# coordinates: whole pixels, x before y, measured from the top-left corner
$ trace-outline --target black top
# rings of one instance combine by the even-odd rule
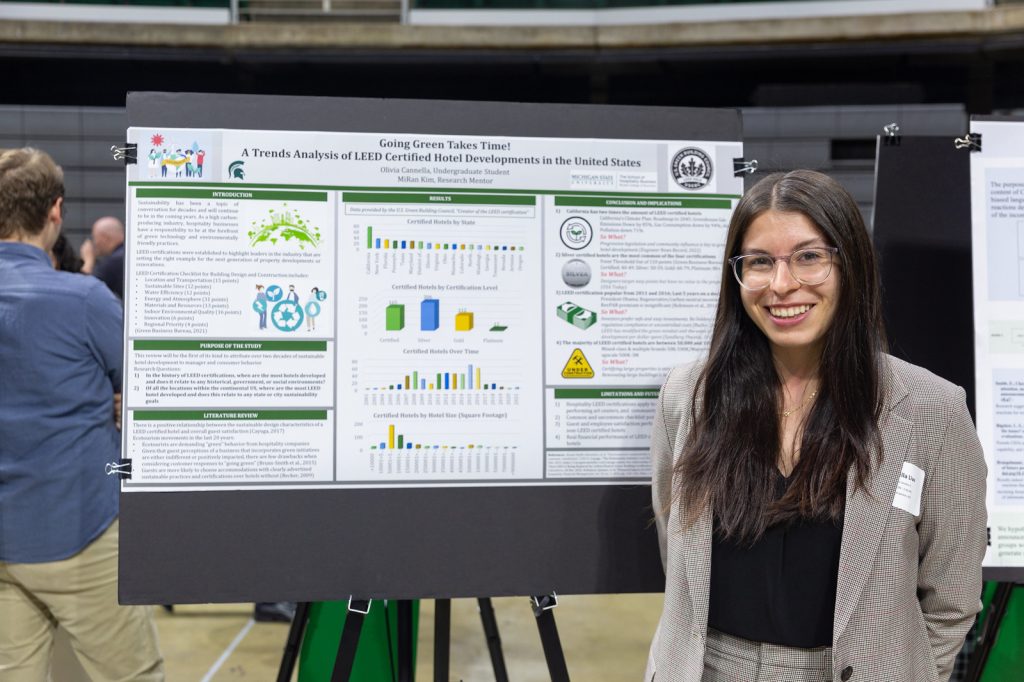
[[[123,300],[124,270],[125,249],[123,242],[111,254],[96,263],[92,274],[104,282],[113,293]]]
[[[807,520],[771,526],[752,546],[722,539],[717,524],[713,535],[708,626],[725,633],[753,641],[803,648],[831,646],[839,559],[843,528],[841,519],[838,523]],[[784,494],[789,481],[776,470],[776,500]]]

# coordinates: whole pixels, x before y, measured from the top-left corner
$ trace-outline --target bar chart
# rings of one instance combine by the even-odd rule
[[[365,302],[373,319],[360,317],[360,321],[371,327],[366,331],[382,331],[388,334],[443,334],[467,335],[471,333],[489,335],[503,334],[519,322],[521,303],[510,297],[495,294],[486,296],[469,294],[460,296],[455,302],[439,297],[427,297],[416,303],[394,298],[375,305],[369,301]]]
[[[387,237],[375,236],[373,225],[367,225],[366,230],[366,240],[365,244],[367,250],[394,250],[472,252],[520,252],[525,251],[525,246],[521,244],[509,243],[503,240],[485,241],[476,240],[467,242],[459,240],[450,241],[427,237],[410,238]]]
[[[491,433],[485,438],[475,437],[470,435],[446,434],[442,437],[426,435],[419,437],[407,433],[405,429],[393,423],[389,423],[384,437],[368,446],[370,472],[376,475],[384,475],[449,478],[478,479],[515,474],[518,446],[497,444],[498,439],[513,442],[514,437],[502,438],[500,434]]]
[[[369,407],[382,406],[438,406],[515,406],[519,404],[522,389],[521,372],[513,363],[489,363],[485,366],[475,363],[458,364],[437,362],[421,362],[420,367],[404,372],[396,373],[394,363],[380,362],[361,366],[354,374],[354,382],[362,396],[362,404]]]

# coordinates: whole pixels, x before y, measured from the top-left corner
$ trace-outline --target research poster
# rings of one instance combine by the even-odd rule
[[[731,170],[743,147],[737,141],[581,139],[200,129],[131,128],[128,140],[138,146],[138,162],[129,167],[123,446],[133,470],[124,491],[438,486],[606,484],[650,481],[648,445],[658,389],[669,367],[701,356],[709,340],[728,222],[743,185]]]
[[[996,567],[1024,567],[1024,121],[972,121],[971,131],[981,135],[981,151],[971,151],[971,186],[977,393],[977,427],[986,455],[989,472],[988,487],[989,545],[984,565]]]

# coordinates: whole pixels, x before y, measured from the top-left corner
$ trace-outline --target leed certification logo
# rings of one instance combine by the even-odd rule
[[[708,185],[713,175],[713,167],[710,157],[702,150],[698,148],[684,148],[675,154],[671,163],[671,172],[676,182],[685,189],[692,190],[702,189]]]

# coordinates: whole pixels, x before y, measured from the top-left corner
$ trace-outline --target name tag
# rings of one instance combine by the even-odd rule
[[[904,462],[892,505],[906,511],[915,516],[919,515],[921,498],[925,476],[925,472],[920,468],[908,462]]]

